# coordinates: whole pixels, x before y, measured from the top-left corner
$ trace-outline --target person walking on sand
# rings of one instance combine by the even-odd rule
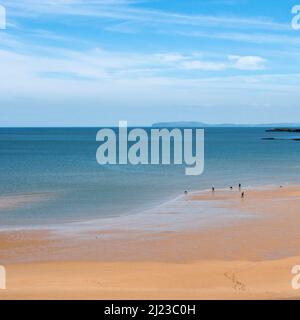
[[[245,195],[244,191],[243,193],[242,191],[241,198],[244,199]]]

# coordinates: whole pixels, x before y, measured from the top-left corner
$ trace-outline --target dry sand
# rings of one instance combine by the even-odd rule
[[[77,235],[62,236],[38,232],[10,232],[0,233],[0,264],[5,265],[7,272],[7,290],[0,290],[0,299],[168,299],[292,299],[300,297],[300,291],[294,290],[291,285],[293,276],[291,272],[293,266],[300,263],[300,187],[286,187],[281,189],[247,190],[245,199],[241,199],[238,191],[216,191],[215,194],[205,193],[189,195],[188,201],[200,203],[209,201],[225,210],[231,210],[234,218],[230,222],[214,225],[208,228],[196,228],[174,232],[154,232],[139,230],[129,231],[121,226],[108,232],[95,230],[89,237],[81,237]]]

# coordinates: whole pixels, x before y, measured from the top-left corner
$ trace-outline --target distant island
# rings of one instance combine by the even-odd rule
[[[287,138],[271,137],[265,137],[260,139],[265,140],[285,140],[296,141],[300,141],[300,138]]]
[[[264,131],[271,133],[300,133],[300,129],[299,128],[283,127],[276,127],[278,128],[269,129]],[[283,134],[283,135],[275,137],[265,137],[261,139],[263,140],[285,140],[300,141],[300,137],[297,137]]]
[[[272,128],[274,129],[269,129],[265,131],[268,132],[282,132],[295,133],[299,133],[300,131],[300,129],[292,128]]]
[[[253,127],[270,128],[274,128],[267,131],[270,132],[281,132],[285,131],[286,132],[300,132],[300,130],[300,129],[296,129],[295,127],[300,127],[300,123],[290,123],[256,124],[235,124],[231,123],[219,124],[209,124],[201,122],[193,121],[181,121],[177,122],[160,122],[152,124],[152,127],[159,128],[197,128],[220,127]],[[291,131],[293,130],[299,130],[299,131]]]

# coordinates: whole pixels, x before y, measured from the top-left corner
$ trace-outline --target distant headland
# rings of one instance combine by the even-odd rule
[[[152,124],[152,127],[161,128],[197,128],[220,127],[251,127],[272,128],[270,131],[279,131],[284,132],[282,131],[289,132],[300,132],[300,130],[296,128],[296,127],[300,128],[300,123],[279,123],[257,124],[236,124],[232,123],[214,124],[209,124],[201,122],[193,121],[181,121],[177,122],[160,122]]]
[[[295,133],[299,133],[300,131],[300,129],[294,128],[272,128],[274,129],[269,129],[265,131],[268,132],[282,132]]]

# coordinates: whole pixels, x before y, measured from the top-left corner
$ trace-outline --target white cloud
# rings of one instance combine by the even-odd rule
[[[11,9],[11,14],[17,16],[23,16],[41,14],[62,15],[66,15],[90,17],[96,17],[104,19],[123,21],[132,22],[147,23],[151,25],[173,25],[206,27],[239,28],[252,28],[268,30],[289,30],[289,25],[276,22],[267,17],[256,17],[222,16],[187,14],[177,13],[168,11],[156,10],[132,6],[134,3],[142,1],[126,0],[32,0],[3,0],[4,5]]]
[[[182,61],[186,59],[187,58],[183,55],[178,53],[165,53],[163,54],[156,54],[157,57],[163,61],[168,63],[171,62],[171,63],[176,62]]]
[[[80,97],[84,102],[87,97],[100,97],[104,99],[117,100],[118,92],[124,96],[132,96],[126,103],[136,103],[133,98],[134,94],[137,101],[146,100],[152,101],[157,92],[157,99],[163,95],[166,100],[174,101],[175,97],[174,92],[182,97],[186,97],[187,92],[191,92],[191,97],[203,94],[198,88],[230,88],[237,91],[246,88],[253,90],[260,89],[275,90],[279,89],[292,91],[298,89],[299,76],[289,76],[283,78],[279,76],[246,76],[232,77],[224,76],[223,69],[236,68],[250,70],[257,70],[260,60],[247,57],[231,56],[230,59],[226,58],[221,62],[195,60],[193,55],[189,56],[178,53],[150,54],[122,53],[110,52],[99,49],[82,52],[63,50],[56,50],[56,57],[45,57],[14,53],[7,50],[0,50],[0,68],[1,72],[0,85],[0,93],[6,97],[18,95],[32,97],[40,96],[49,99],[54,96],[61,97]],[[220,77],[201,77],[189,76],[193,70],[199,71],[203,70],[207,71],[220,72]],[[166,72],[173,68],[173,77]],[[186,68],[184,74],[182,68]],[[286,84],[286,79],[290,80]]]
[[[243,70],[251,70],[253,71],[258,70],[262,70],[267,69],[265,65],[266,61],[264,58],[257,56],[239,56],[229,55],[229,60],[233,62],[233,63],[232,67],[236,69]]]
[[[288,46],[293,46],[300,47],[300,38],[296,32],[288,34],[276,33],[272,33],[240,32],[234,32],[229,30],[225,32],[212,30],[208,31],[203,29],[200,31],[193,31],[173,30],[174,34],[184,37],[188,37],[205,38],[223,40],[234,42],[243,42],[255,44],[274,44],[278,45],[284,44]]]
[[[182,62],[182,67],[189,70],[195,70],[214,71],[222,71],[226,69],[227,67],[225,63],[213,62],[203,61],[196,60],[192,61],[187,61],[183,63]]]
[[[219,61],[209,61],[193,60],[189,60],[182,62],[180,66],[185,69],[190,70],[216,71],[224,71],[230,69],[234,69],[248,71],[255,71],[262,70],[266,69],[265,64],[267,60],[261,57],[257,56],[241,56],[231,55],[227,57],[229,58],[221,62]]]
[[[1,72],[0,83],[0,124],[18,125],[16,118],[23,124],[45,125],[86,124],[98,125],[102,123],[106,113],[114,122],[116,117],[136,117],[141,121],[145,121],[146,110],[159,110],[163,113],[165,108],[169,108],[166,117],[170,115],[172,108],[183,108],[192,106],[198,108],[209,105],[215,108],[219,107],[226,114],[226,107],[235,108],[237,113],[242,105],[248,105],[253,101],[262,106],[269,102],[273,106],[284,106],[287,100],[292,102],[288,105],[295,107],[299,97],[299,87],[300,75],[254,75],[248,71],[237,71],[242,75],[229,77],[222,70],[218,71],[219,76],[203,76],[198,72],[190,76],[191,69],[182,70],[182,63],[190,61],[193,66],[209,69],[215,68],[214,61],[201,62],[196,60],[194,55],[189,56],[178,53],[146,54],[110,52],[99,49],[83,52],[64,50],[56,50],[56,56],[36,56],[27,54],[15,53],[5,50],[0,50],[0,68]],[[226,68],[237,62],[224,57],[224,62],[216,62],[226,64]],[[173,68],[172,76],[168,73],[164,73],[165,68]],[[178,57],[179,61],[172,58],[165,62],[161,57]]]

